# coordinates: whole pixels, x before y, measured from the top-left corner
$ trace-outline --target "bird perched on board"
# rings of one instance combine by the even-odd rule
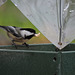
[[[15,42],[19,42],[23,44],[21,45],[26,45],[28,48],[29,46],[26,42],[32,38],[34,36],[38,37],[40,34],[41,33],[36,34],[36,31],[34,29],[30,28],[23,28],[12,26],[1,26],[0,24],[0,28],[1,28],[7,31],[7,33],[8,37],[12,40],[12,44],[15,45],[16,48],[16,46]]]

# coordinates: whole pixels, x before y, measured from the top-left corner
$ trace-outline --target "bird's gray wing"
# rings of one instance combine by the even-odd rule
[[[1,26],[0,24],[0,28],[1,28],[7,31],[8,32],[9,32],[15,36],[17,37],[21,37],[17,31],[16,32],[16,27],[14,26]]]
[[[11,32],[14,36],[19,37],[21,37],[19,33],[17,32],[16,27],[10,26],[8,26],[9,32]]]

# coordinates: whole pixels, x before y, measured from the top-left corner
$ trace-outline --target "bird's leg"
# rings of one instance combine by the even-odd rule
[[[14,40],[12,40],[12,45],[15,45]]]
[[[24,45],[27,47],[28,47],[30,46],[26,43],[21,44]]]
[[[17,47],[15,43],[14,44],[14,40],[12,40],[12,45],[14,45],[17,50]]]

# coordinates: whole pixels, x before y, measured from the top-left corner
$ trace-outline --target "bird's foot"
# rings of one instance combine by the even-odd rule
[[[11,44],[14,45],[17,50],[17,45],[14,43]]]
[[[25,43],[21,44],[24,45],[29,48],[29,44]]]

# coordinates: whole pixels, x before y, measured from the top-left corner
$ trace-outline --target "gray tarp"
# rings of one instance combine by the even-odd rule
[[[8,0],[0,0],[0,6],[6,2]]]
[[[44,36],[46,36],[47,39],[51,41],[54,45],[60,49],[61,49],[71,42],[71,41],[75,39],[75,24],[74,26],[75,22],[75,0],[11,0],[20,11],[30,20],[33,24],[34,25],[42,32]],[[61,45],[57,44],[60,42],[63,44]],[[1,1],[3,0],[0,0]]]

